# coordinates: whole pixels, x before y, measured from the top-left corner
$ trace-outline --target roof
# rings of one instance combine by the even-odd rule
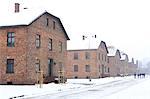
[[[82,40],[82,36],[80,40],[78,37],[76,41],[69,41],[67,42],[68,48],[66,49],[71,50],[76,50],[85,49],[83,50],[92,49],[98,49],[99,45],[100,45],[100,41],[96,40],[98,39],[93,39],[89,40],[89,38],[88,38],[84,40]]]
[[[116,48],[112,46],[108,46],[107,48],[109,53],[108,52],[108,56],[115,56],[116,54],[117,49]]]
[[[131,63],[135,64],[134,59],[135,58],[129,58],[129,63]]]
[[[102,46],[103,43],[106,50],[107,53],[109,53],[105,42],[103,41],[102,40],[99,46]]]
[[[78,39],[76,42],[68,41],[67,43],[69,47],[69,48],[66,49],[69,51],[79,51],[92,50],[96,50],[101,46],[102,46],[103,43],[104,45],[104,46],[108,54],[107,46],[106,48],[106,43],[104,41],[100,41],[96,39],[88,39],[90,38],[83,40],[82,39]]]
[[[121,59],[119,60],[125,60],[127,58],[128,61],[128,55],[125,53],[121,52]]]
[[[32,9],[33,10],[27,9],[23,9],[25,10],[22,10],[18,13],[10,12],[2,14],[1,13],[0,24],[0,28],[6,27],[21,26],[27,26],[31,24],[43,15],[46,14],[52,17],[59,22],[62,29],[65,34],[65,35],[68,41],[69,40],[70,40],[65,30],[65,29],[62,24],[59,18],[51,14],[47,11],[46,10]]]
[[[108,46],[107,48],[109,53],[106,55],[111,56],[115,56],[118,51],[119,54],[120,59],[121,58],[120,51],[113,46]]]

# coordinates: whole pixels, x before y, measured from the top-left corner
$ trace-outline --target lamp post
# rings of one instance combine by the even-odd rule
[[[98,36],[94,35],[90,35],[90,36],[83,35],[82,38],[83,40],[88,39],[89,40],[88,44],[89,42],[88,47],[89,50],[90,48],[90,44],[91,38],[96,38]],[[90,82],[91,80],[91,70],[89,70],[90,74],[89,79]],[[89,68],[91,69],[91,65]],[[90,64],[90,59],[89,62]]]

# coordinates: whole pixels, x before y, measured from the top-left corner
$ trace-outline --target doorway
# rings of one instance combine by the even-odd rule
[[[53,74],[53,59],[48,59],[48,76],[52,76]]]

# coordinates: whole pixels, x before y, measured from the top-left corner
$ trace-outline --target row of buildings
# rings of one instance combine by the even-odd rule
[[[64,71],[63,73],[66,78],[97,78],[111,76],[116,76],[122,74],[131,74],[136,72],[137,64],[134,64],[134,61],[129,63],[127,54],[121,54],[118,50],[114,50],[114,54],[111,54],[108,47],[106,45],[102,40],[98,48],[99,49],[71,50],[67,50],[67,40],[70,40],[59,18],[51,14],[46,11],[39,11],[35,10],[33,11],[29,9],[25,8],[21,8],[19,3],[15,3],[15,11],[6,13],[1,16],[0,23],[0,84],[33,84],[37,83],[37,76],[39,71],[43,71],[43,76],[44,82],[51,82],[55,78],[59,77],[59,71]]]
[[[100,78],[107,77],[112,76],[110,77],[121,76],[132,75],[137,72],[138,62],[135,63],[133,57],[132,60],[129,60],[128,55],[124,53],[119,51],[119,50],[112,46],[107,47],[105,42],[103,41],[102,40],[97,48],[98,49],[87,49],[69,50],[67,52],[67,58],[66,72],[67,70],[66,74],[68,78]]]

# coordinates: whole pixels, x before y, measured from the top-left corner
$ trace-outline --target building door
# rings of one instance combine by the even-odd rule
[[[104,76],[104,65],[102,63],[102,79]]]
[[[53,74],[53,59],[48,59],[48,76],[52,76]]]

